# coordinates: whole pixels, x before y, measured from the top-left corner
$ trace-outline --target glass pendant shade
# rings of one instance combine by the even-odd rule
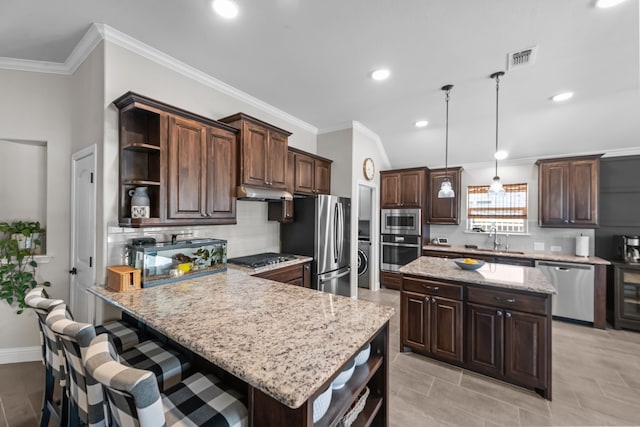
[[[453,190],[451,182],[447,179],[446,179],[441,183],[441,187],[438,193],[438,198],[454,198],[455,194]]]
[[[492,183],[491,183],[489,188],[488,193],[492,195],[501,195],[505,194],[505,191],[499,176],[494,176]]]
[[[441,184],[441,187],[438,193],[438,198],[455,198],[455,193],[453,189],[452,184],[448,177],[448,130],[449,108],[450,91],[453,87],[453,85],[446,85],[441,88],[446,94],[445,98],[446,106],[446,121],[445,144],[445,177]]]

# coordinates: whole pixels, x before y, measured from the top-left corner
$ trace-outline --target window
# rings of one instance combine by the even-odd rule
[[[527,233],[527,183],[519,184],[504,184],[505,194],[501,196],[488,195],[489,186],[468,186],[468,194],[467,231],[488,232],[494,225],[497,232],[506,233]]]

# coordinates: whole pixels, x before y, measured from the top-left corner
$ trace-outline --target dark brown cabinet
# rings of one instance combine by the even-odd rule
[[[297,194],[311,195],[320,194],[330,194],[331,184],[331,160],[317,156],[292,148],[288,149],[294,153],[294,192]]]
[[[427,178],[427,168],[414,168],[410,169],[406,169],[380,172],[380,180],[381,208],[385,209],[390,208],[423,208],[423,204],[426,200]]]
[[[390,289],[399,290],[401,289],[402,279],[402,274],[400,273],[380,270],[380,284]]]
[[[253,275],[253,276],[289,284],[309,288],[311,287],[311,276],[310,263],[298,264],[277,269]]]
[[[548,390],[550,385],[551,343],[550,298],[544,296],[525,294],[502,290],[469,287],[466,308],[466,336],[467,368],[527,387],[542,390]],[[544,391],[546,398],[549,391]]]
[[[240,169],[239,176],[240,184],[278,189],[286,189],[287,159],[288,138],[291,133],[243,113],[239,113],[219,120],[240,130],[240,138],[239,159]]]
[[[506,381],[536,390],[547,399],[551,399],[551,295],[525,292],[487,286],[477,286],[459,282],[438,280],[419,276],[403,275],[401,298],[401,351],[407,349]]]
[[[120,156],[119,225],[128,227],[199,224],[230,224],[236,222],[235,199],[236,172],[237,130],[224,124],[134,93],[128,92],[113,102],[120,111]],[[129,191],[138,186],[148,187],[150,202],[150,218],[131,218],[131,207]]]
[[[549,227],[593,228],[598,226],[599,163],[601,155],[591,156],[539,160],[537,163],[539,167],[539,225]]]
[[[625,328],[640,331],[640,266],[623,263],[614,263],[614,326],[616,329]]]
[[[462,362],[463,358],[462,334],[463,322],[463,302],[451,296],[462,296],[461,287],[454,285],[435,284],[429,281],[413,278],[404,278],[401,296],[401,312],[404,313],[401,320],[401,335],[402,345],[424,354],[429,354],[444,360]]]
[[[441,169],[430,169],[429,176],[430,200],[427,207],[427,222],[431,224],[459,224],[460,220],[461,183],[462,167],[453,167],[455,168]],[[444,179],[448,177],[456,196],[452,198],[438,198],[438,192]]]

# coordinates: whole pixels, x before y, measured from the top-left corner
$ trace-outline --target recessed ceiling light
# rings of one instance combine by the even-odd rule
[[[426,120],[419,120],[414,123],[414,124],[416,127],[421,128],[426,127],[428,125],[428,121]]]
[[[596,7],[599,8],[608,8],[616,6],[620,4],[626,0],[597,0],[596,3]]]
[[[508,152],[504,150],[500,150],[496,152],[495,151],[494,158],[497,160],[503,160],[507,158],[508,156]]]
[[[215,12],[220,16],[224,18],[229,19],[235,18],[238,14],[238,7],[236,3],[231,0],[213,0],[212,6]]]
[[[386,80],[390,75],[390,71],[387,69],[380,69],[373,71],[371,74],[371,78],[378,81]]]
[[[574,94],[573,92],[564,92],[553,96],[551,99],[555,102],[560,102],[568,100],[572,98]]]

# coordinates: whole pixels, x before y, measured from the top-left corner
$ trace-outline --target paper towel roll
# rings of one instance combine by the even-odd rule
[[[576,237],[576,250],[575,252],[576,256],[587,257],[589,256],[589,236],[580,235]]]

